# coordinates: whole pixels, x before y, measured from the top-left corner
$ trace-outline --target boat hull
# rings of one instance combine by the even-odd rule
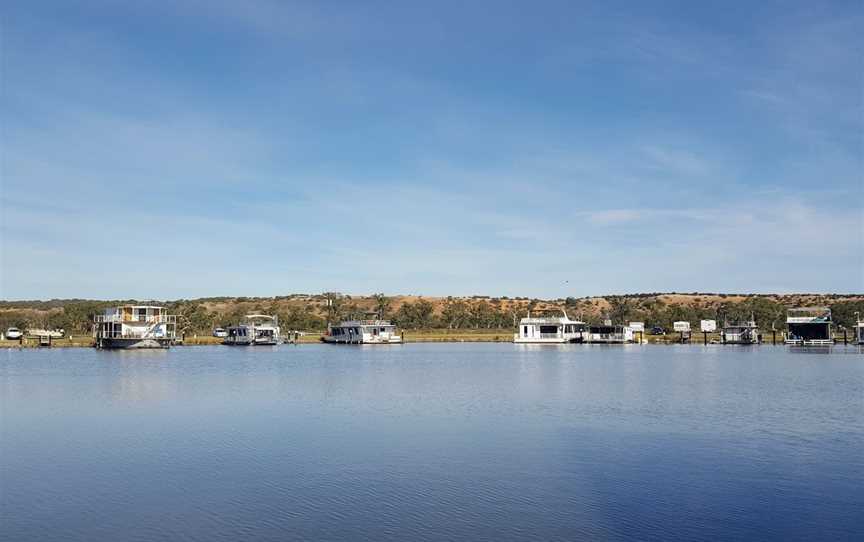
[[[367,339],[351,340],[329,336],[322,336],[321,341],[330,344],[382,344],[402,344],[402,337],[391,337],[387,339]]]
[[[242,342],[234,341],[223,341],[222,344],[229,346],[274,346],[280,343],[276,340],[270,340],[266,341],[246,341]]]
[[[99,338],[96,345],[99,349],[166,349],[171,346],[172,340],[167,338]]]
[[[830,346],[836,343],[833,339],[813,339],[809,340],[797,339],[786,339],[784,344],[795,346]]]

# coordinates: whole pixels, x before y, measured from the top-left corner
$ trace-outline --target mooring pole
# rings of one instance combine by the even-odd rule
[[[776,345],[776,330],[774,329],[772,329],[772,341],[773,345]]]
[[[844,345],[847,345],[847,331],[845,327],[844,326],[843,333]]]
[[[707,345],[707,331],[703,331],[703,345]]]

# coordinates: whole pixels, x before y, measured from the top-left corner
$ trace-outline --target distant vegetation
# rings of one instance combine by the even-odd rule
[[[670,330],[673,321],[689,321],[696,330],[701,319],[713,319],[719,322],[749,319],[751,314],[763,330],[784,329],[786,308],[797,306],[827,306],[832,309],[835,322],[846,327],[854,327],[856,310],[864,316],[864,295],[845,295],[795,294],[785,295],[690,293],[660,293],[617,295],[549,300],[482,296],[450,297],[388,296],[382,294],[354,296],[328,292],[316,295],[298,294],[265,298],[217,297],[160,302],[178,316],[178,330],[187,334],[209,334],[214,327],[235,324],[246,314],[256,312],[278,315],[284,330],[324,331],[328,322],[378,316],[392,320],[403,329],[416,330],[439,329],[461,330],[470,329],[513,329],[529,311],[565,309],[571,317],[595,323],[608,317],[616,323],[642,321],[648,326],[661,326]],[[0,330],[13,326],[21,328],[62,328],[71,333],[80,334],[90,333],[93,315],[107,307],[138,302],[134,300],[104,301],[72,299],[43,301],[0,301]]]

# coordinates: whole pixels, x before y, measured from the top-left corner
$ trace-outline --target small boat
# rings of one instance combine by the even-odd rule
[[[521,344],[545,344],[578,343],[585,342],[587,334],[587,326],[584,322],[577,320],[571,320],[564,310],[535,311],[535,317],[529,312],[526,317],[520,320],[518,331],[514,336],[514,343]]]
[[[387,320],[377,319],[370,319],[366,320],[354,320],[342,321],[339,325],[329,326],[326,334],[320,339],[324,342],[339,344],[398,344],[402,342],[402,337],[396,333],[396,326]]]
[[[586,342],[594,344],[624,344],[634,342],[632,327],[621,325],[614,325],[608,320],[601,325],[590,325],[588,328],[588,336]]]
[[[273,316],[261,314],[247,314],[241,323],[235,326],[229,326],[227,329],[227,336],[224,337],[223,344],[227,345],[238,346],[277,345],[280,341],[280,328],[278,324],[278,316]]]
[[[830,308],[824,307],[803,307],[790,309],[787,313],[787,324],[788,332],[784,343],[789,345],[812,346],[824,346],[834,344],[832,328],[833,322]]]
[[[762,338],[755,320],[752,319],[748,321],[740,322],[725,323],[721,332],[721,342],[724,344],[735,344],[744,345],[761,343]]]
[[[174,343],[176,332],[176,316],[167,314],[167,310],[161,306],[151,305],[126,305],[117,307],[105,309],[104,314],[94,316],[94,329],[95,347],[102,349],[122,349],[167,348]]]

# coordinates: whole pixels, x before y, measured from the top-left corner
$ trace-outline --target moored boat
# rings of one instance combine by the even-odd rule
[[[320,339],[324,342],[339,344],[397,344],[402,342],[402,336],[397,333],[396,326],[387,320],[375,319],[368,320],[353,320],[343,321],[337,325],[328,326],[327,333]]]
[[[634,342],[632,327],[621,325],[614,325],[608,320],[602,324],[590,325],[588,328],[588,334],[586,342],[594,344],[624,344]]]
[[[520,320],[518,331],[514,336],[513,343],[526,344],[552,344],[585,342],[587,334],[587,326],[584,322],[577,320],[571,320],[565,310],[560,310],[560,315],[558,311],[536,311],[533,317],[529,311],[527,316]]]
[[[748,321],[738,322],[729,322],[725,323],[721,331],[721,342],[724,344],[737,344],[744,345],[761,343],[761,335],[754,319]]]
[[[233,346],[243,346],[276,345],[280,343],[280,328],[278,322],[278,316],[273,316],[261,314],[249,314],[244,317],[242,322],[237,325],[227,327],[227,336],[224,337],[223,344]]]
[[[787,325],[788,331],[785,342],[790,345],[813,346],[822,346],[834,344],[832,327],[833,323],[830,307],[803,307],[790,309],[787,313]]]
[[[858,345],[864,345],[864,321],[858,319],[856,323],[856,337]]]
[[[176,316],[167,314],[166,309],[160,306],[152,305],[126,305],[117,307],[105,309],[104,313],[94,317],[93,331],[96,348],[113,349],[167,348],[174,342],[176,334]]]

